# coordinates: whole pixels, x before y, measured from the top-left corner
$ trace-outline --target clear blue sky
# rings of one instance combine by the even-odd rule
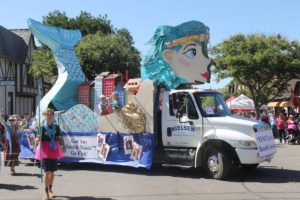
[[[94,16],[106,14],[115,28],[127,28],[130,32],[135,42],[135,47],[144,55],[150,47],[145,44],[151,37],[155,29],[160,25],[177,25],[185,21],[196,20],[203,22],[210,27],[211,38],[210,45],[214,45],[231,36],[238,33],[248,34],[257,33],[262,33],[270,35],[279,33],[291,40],[300,40],[300,1],[296,0],[191,0],[180,1],[168,0],[101,0],[17,0],[7,0],[1,2],[0,25],[8,29],[15,28],[27,28],[26,18],[32,18],[38,21],[42,21],[42,16],[46,16],[50,12],[56,10],[65,11],[68,17],[73,17],[78,16],[81,10],[89,12]],[[229,81],[224,81],[220,83],[216,83],[212,80],[212,84],[207,84],[203,87],[220,88]]]

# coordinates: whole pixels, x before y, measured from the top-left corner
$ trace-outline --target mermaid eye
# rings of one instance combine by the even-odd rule
[[[196,56],[197,52],[198,51],[194,48],[192,48],[183,53],[188,57],[191,58],[194,58]]]

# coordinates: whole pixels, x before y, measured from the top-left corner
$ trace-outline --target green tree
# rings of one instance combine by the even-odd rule
[[[111,25],[110,19],[109,21],[106,16],[93,17],[90,13],[81,11],[80,15],[74,18],[67,17],[66,13],[56,10],[43,17],[43,23],[46,24],[68,29],[79,29],[83,36],[83,38],[75,50],[77,56],[85,74],[86,74],[89,79],[93,79],[97,74],[106,71],[111,71],[109,72],[118,71],[125,72],[125,70],[129,70],[129,77],[135,77],[139,75],[140,57],[139,52],[133,46],[134,43],[129,31],[126,28],[116,29]],[[54,60],[52,54],[51,50],[44,45],[36,51],[41,51],[33,55],[33,61],[31,73],[36,77],[41,74],[48,72],[46,75],[51,76],[55,75],[56,63],[46,61],[50,60]],[[41,57],[45,54],[45,58]]]
[[[129,76],[134,77],[139,76],[139,68],[134,66],[139,66],[140,59],[139,52],[129,44],[129,42],[123,34],[109,35],[106,36],[100,33],[92,35],[92,34],[86,36],[80,43],[76,48],[76,53],[80,61],[80,65],[83,66],[83,70],[87,75],[89,79],[91,79],[101,72],[106,71],[114,72],[119,71],[124,72],[127,68],[129,71]]]
[[[107,19],[107,15],[96,17],[93,17],[90,13],[83,11],[81,11],[80,15],[74,18],[71,18],[67,17],[66,13],[56,10],[52,12],[51,12],[46,16],[43,17],[43,23],[46,24],[55,26],[67,29],[79,29],[83,36],[87,35],[88,34],[94,34],[98,32],[100,32],[106,35],[112,34],[115,32],[113,27],[111,24],[110,20]]]
[[[260,106],[274,100],[282,95],[287,89],[289,80],[300,77],[300,46],[298,41],[289,41],[280,35],[268,36],[261,34],[255,34],[249,35],[237,34],[217,45],[211,48],[211,53],[214,58],[216,65],[212,71],[216,74],[218,80],[229,77],[233,78],[234,82],[246,86],[249,90],[251,97],[254,101],[257,112]]]
[[[52,79],[56,79],[57,75],[56,68],[55,69],[56,63],[55,65],[55,60],[51,51],[49,50],[40,48],[39,50],[34,50],[33,53],[33,63],[29,71],[29,73],[33,75],[35,79],[42,78],[43,76],[52,77],[54,78]]]

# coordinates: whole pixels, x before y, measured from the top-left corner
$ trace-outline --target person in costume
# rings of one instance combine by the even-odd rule
[[[108,102],[106,96],[102,95],[100,97],[100,104],[99,102],[98,107],[100,114],[101,115],[105,115],[109,114]]]
[[[19,132],[18,133],[19,128],[17,125],[17,115],[11,115],[8,120],[9,124],[7,124],[5,129],[6,131],[6,138],[5,143],[6,149],[4,153],[4,164],[5,166],[9,166],[11,171],[11,175],[15,175],[15,167],[19,165],[19,155],[20,151]]]
[[[52,190],[54,181],[54,172],[57,171],[57,164],[58,160],[64,156],[63,151],[65,151],[65,147],[64,143],[59,126],[54,123],[54,110],[49,108],[43,112],[45,119],[43,126],[41,128],[41,132],[38,136],[36,140],[36,144],[39,144],[39,148],[37,148],[36,155],[36,159],[42,159],[42,162],[44,170],[44,174],[45,194],[43,199],[48,199],[53,197],[54,195]]]
[[[157,86],[161,84],[168,89],[177,88],[181,83],[210,82],[210,67],[211,59],[208,58],[207,47],[209,39],[209,28],[199,21],[189,21],[191,22],[186,22],[174,27],[170,26],[161,26],[157,28],[150,42],[152,47],[142,62],[142,67],[141,74],[143,80],[149,79],[154,81],[154,84]]]
[[[118,103],[119,99],[119,94],[117,92],[113,92],[111,96],[112,98],[111,107],[113,111],[119,110],[120,108],[119,101]]]

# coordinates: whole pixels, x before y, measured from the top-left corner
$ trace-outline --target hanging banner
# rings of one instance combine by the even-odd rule
[[[66,148],[66,152],[64,154],[64,158],[60,159],[59,162],[80,162],[99,163],[113,165],[122,165],[126,166],[150,168],[152,164],[153,150],[154,139],[153,134],[148,133],[132,134],[124,133],[98,132],[68,132],[63,134],[63,136]],[[21,149],[20,158],[34,159],[35,151],[34,140],[35,132],[31,130],[22,130],[20,139]]]
[[[276,146],[273,135],[272,131],[270,129],[264,131],[256,132],[256,139],[259,156],[259,157],[263,157],[277,153]]]

